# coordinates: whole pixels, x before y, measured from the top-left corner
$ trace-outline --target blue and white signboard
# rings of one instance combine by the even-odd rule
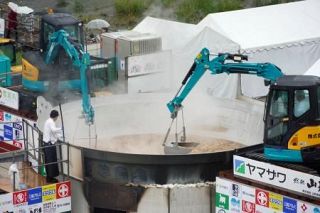
[[[4,139],[7,140],[13,140],[13,129],[11,125],[12,124],[5,124],[4,127]]]
[[[28,205],[39,204],[37,203],[42,203],[42,189],[43,188],[39,187],[37,188],[36,188],[28,190]]]

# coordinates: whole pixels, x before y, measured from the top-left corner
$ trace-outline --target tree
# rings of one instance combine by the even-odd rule
[[[78,14],[80,14],[84,12],[84,5],[79,0],[75,0],[74,3],[73,7],[73,11]]]
[[[61,7],[59,8],[66,7],[68,4],[69,3],[65,1],[67,0],[58,0],[57,3],[57,7]]]

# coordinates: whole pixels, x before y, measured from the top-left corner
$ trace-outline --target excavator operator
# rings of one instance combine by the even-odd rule
[[[305,113],[310,108],[310,104],[308,96],[308,90],[296,90],[295,93],[294,113],[295,118],[296,117],[299,117]]]

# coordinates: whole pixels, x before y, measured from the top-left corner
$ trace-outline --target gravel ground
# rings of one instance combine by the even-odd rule
[[[110,151],[117,152],[121,152],[139,154],[145,154],[164,155],[164,148],[162,145],[164,139],[164,135],[156,134],[136,134],[134,135],[126,135],[118,136],[113,138],[107,143],[105,143],[105,149]],[[241,144],[228,140],[209,137],[205,137],[197,135],[187,135],[187,142],[192,142],[198,144],[194,147],[190,147],[190,154],[209,153],[227,151],[243,147]]]

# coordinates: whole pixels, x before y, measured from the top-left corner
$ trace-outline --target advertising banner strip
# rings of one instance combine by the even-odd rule
[[[280,212],[293,213],[314,212],[312,213],[320,212],[320,206],[299,200],[286,196],[269,191],[257,188],[243,184],[223,178],[216,177],[216,193],[215,204],[216,212],[226,213],[233,212],[256,213],[276,213]]]
[[[0,208],[1,212],[48,212],[54,212],[58,213],[71,211],[71,181],[61,182],[61,183],[46,185],[41,187],[33,188],[29,189],[6,194],[0,195]]]
[[[301,194],[307,195],[313,198],[320,198],[320,177],[286,168],[278,166],[268,163],[254,160],[235,155],[234,154],[233,165],[233,172],[235,176],[241,177],[252,180],[258,182],[265,183],[274,186],[280,187],[285,190],[291,189],[289,191],[297,192]]]

